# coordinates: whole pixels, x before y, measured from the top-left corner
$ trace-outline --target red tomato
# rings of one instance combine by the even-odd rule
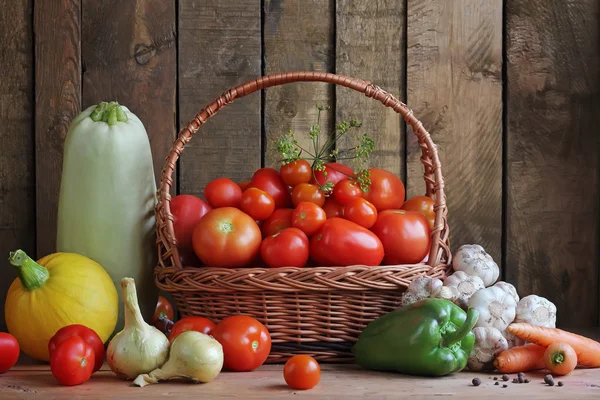
[[[292,227],[292,217],[293,209],[289,208],[283,208],[279,209],[276,209],[271,216],[264,221],[261,228],[263,237],[271,236],[285,228]]]
[[[218,178],[208,183],[204,189],[204,196],[210,205],[215,208],[230,207],[238,207],[242,196],[242,190],[238,184],[228,178],[222,177],[223,178]]]
[[[334,198],[330,197],[326,199],[325,203],[322,207],[326,214],[327,219],[333,218],[336,217],[343,217],[344,206],[337,202]]]
[[[242,192],[246,190],[250,183],[250,181],[249,180],[245,180],[237,183],[240,188],[242,191]]]
[[[269,193],[257,188],[248,188],[242,195],[240,206],[240,209],[254,219],[259,221],[267,218],[272,214],[275,209],[275,203],[273,198]]]
[[[374,225],[377,219],[377,210],[374,205],[363,198],[355,198],[346,204],[344,210],[343,217],[348,220],[354,222],[363,227],[369,229]]]
[[[325,171],[314,170],[314,176],[309,183],[320,185],[318,186],[324,186],[327,181],[331,181],[334,186],[340,181],[347,179],[355,174],[351,168],[343,164],[332,162],[328,162],[330,163],[325,163]]]
[[[168,326],[168,321],[174,321],[174,310],[171,304],[167,299],[162,296],[159,296],[156,309],[154,314],[152,318],[152,325],[163,332],[165,332]]]
[[[300,159],[281,166],[280,170],[280,174],[283,181],[287,186],[293,187],[301,183],[307,183],[311,180],[313,171],[310,164],[306,160]]]
[[[215,209],[206,214],[199,222],[193,232],[193,247],[198,257],[205,265],[213,267],[233,268],[246,266],[256,257],[262,239],[260,229],[252,218],[237,208],[229,207]]]
[[[317,264],[327,266],[341,266],[358,265],[375,266],[380,264],[384,255],[384,251],[382,243],[378,237],[372,232],[355,223],[339,217],[335,217],[327,220],[320,230],[310,238],[310,256]]]
[[[61,384],[69,386],[79,385],[87,381],[91,377],[95,363],[95,356],[93,347],[85,342],[80,336],[72,336],[67,338],[58,345],[50,355],[50,366],[52,374]]]
[[[333,194],[335,199],[339,204],[344,205],[348,204],[352,200],[356,198],[361,198],[363,193],[358,183],[350,179],[346,179],[339,182],[335,185]]]
[[[251,371],[259,367],[266,361],[271,349],[271,338],[269,333],[265,326],[255,319],[251,317],[243,315],[235,315],[223,319],[212,331],[212,336],[222,345],[224,354],[224,367],[230,371],[243,372]]]
[[[73,324],[64,327],[58,330],[51,339],[48,344],[49,353],[52,357],[52,354],[61,343],[74,336],[76,336],[80,338],[94,350],[94,358],[93,373],[99,370],[103,364],[105,351],[104,344],[101,339],[95,331],[83,325],[77,324]]]
[[[272,168],[261,168],[255,172],[248,188],[253,187],[263,190],[271,195],[275,202],[275,208],[285,208],[291,206],[291,200],[288,188],[277,171]]]
[[[429,223],[425,217],[421,213],[413,211],[397,210],[380,214],[375,224],[370,230],[377,235],[382,242],[385,250],[384,264],[392,265],[401,264],[413,264],[421,262],[428,253],[430,248],[430,232]]]
[[[212,331],[216,325],[210,320],[206,318],[197,316],[188,316],[190,317],[185,317],[176,322],[171,331],[168,338],[171,343],[179,335],[184,332],[189,331],[197,331],[205,334],[210,335]]]
[[[0,332],[0,374],[9,371],[16,363],[19,357],[20,353],[20,347],[17,340],[13,336],[8,333]]]
[[[434,200],[426,196],[414,196],[406,201],[402,206],[402,209],[408,211],[416,211],[422,213],[428,220],[430,224],[430,228],[433,228],[435,220]]]
[[[170,202],[170,210],[173,216],[173,224],[175,237],[178,249],[190,251],[193,249],[192,244],[192,233],[195,226],[202,217],[209,211],[214,208],[200,198],[192,195],[182,194],[173,197]]]
[[[325,200],[325,194],[320,190],[318,186],[311,184],[306,183],[302,183],[294,187],[292,191],[292,201],[295,207],[302,202],[311,202],[316,204],[320,207],[324,206]]]
[[[321,372],[319,364],[314,358],[307,355],[296,355],[287,360],[283,370],[284,378],[287,384],[292,388],[300,390],[304,390],[313,388],[319,383]]]
[[[261,256],[266,265],[272,268],[285,267],[295,267],[299,268],[304,267],[309,257],[309,243],[307,235],[299,229],[294,227],[284,229],[274,235],[266,237],[262,242],[261,247]]]
[[[292,214],[292,226],[301,230],[308,236],[310,236],[317,232],[325,222],[327,218],[325,211],[322,208],[315,204],[310,202],[301,202],[294,210]]]
[[[382,211],[388,209],[397,209],[401,208],[404,202],[405,194],[405,190],[404,185],[400,179],[396,175],[389,171],[375,168],[369,168],[371,184],[370,183],[369,192],[363,193],[363,197],[374,205],[377,209],[377,211]]]

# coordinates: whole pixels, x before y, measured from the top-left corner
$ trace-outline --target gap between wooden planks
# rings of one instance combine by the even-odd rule
[[[412,398],[447,397],[471,398],[508,396],[519,398],[537,399],[562,398],[598,398],[600,394],[600,369],[577,370],[567,377],[559,378],[565,383],[563,387],[543,385],[543,372],[525,374],[532,381],[527,384],[515,384],[511,380],[496,385],[492,377],[501,375],[464,372],[440,378],[414,377],[400,374],[366,371],[355,365],[323,364],[320,384],[308,391],[295,391],[285,384],[282,373],[283,365],[266,365],[253,372],[245,373],[222,372],[215,380],[207,384],[196,384],[178,381],[164,382],[142,388],[132,386],[130,382],[121,381],[105,366],[87,382],[75,387],[60,386],[54,379],[46,366],[17,367],[0,377],[0,399],[27,398],[34,396],[42,396],[46,399],[61,398],[67,396],[74,398],[108,398],[133,399],[143,395],[146,399],[166,397],[184,398],[234,398],[255,399],[300,397],[307,398],[375,398],[380,399],[408,397]],[[479,377],[483,383],[477,387],[471,384],[473,377]]]

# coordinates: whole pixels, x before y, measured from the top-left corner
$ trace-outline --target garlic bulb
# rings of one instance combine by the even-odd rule
[[[515,287],[511,284],[503,281],[498,281],[494,286],[498,287],[506,291],[514,298],[517,303],[519,302],[519,296]]]
[[[456,271],[451,275],[446,277],[444,281],[444,286],[448,286],[456,288],[458,292],[458,297],[454,303],[464,309],[467,308],[469,300],[474,293],[485,288],[483,281],[478,276],[471,276],[462,271]]]
[[[555,305],[545,298],[535,295],[530,295],[521,299],[518,303],[516,313],[515,322],[524,322],[540,326],[554,328],[556,327],[556,317],[557,309]]]
[[[508,349],[508,345],[507,341],[500,331],[495,328],[489,327],[475,327],[472,331],[475,337],[475,344],[467,362],[467,365],[470,371],[494,370],[493,362],[497,355]]]
[[[460,245],[453,258],[452,264],[454,271],[462,271],[472,276],[476,276],[481,278],[486,288],[491,285],[499,278],[499,267],[490,255],[484,250],[482,246],[475,244]]]
[[[150,372],[166,362],[169,352],[169,341],[163,333],[153,326],[146,323],[143,319],[138,303],[134,279],[126,277],[121,280],[122,299],[124,304],[124,329],[116,334],[110,342],[106,352],[107,362],[111,370],[121,379],[133,379],[141,374]]]
[[[166,380],[176,378],[183,378],[197,383],[199,382],[206,383],[211,381],[218,376],[222,369],[224,361],[224,352],[221,344],[211,336],[195,331],[186,331],[177,336],[173,342],[170,352],[169,358],[163,366],[152,371],[148,374],[139,375],[134,381],[133,384],[141,387],[151,384],[157,383],[161,380]]]
[[[512,323],[515,317],[517,304],[511,294],[496,286],[492,286],[478,291],[472,295],[469,301],[468,306],[478,310],[480,315],[476,325],[478,327],[491,327],[495,328],[501,332],[505,330],[510,323]]]
[[[436,291],[433,295],[433,297],[447,300],[451,302],[455,303],[459,296],[459,293],[457,288],[452,286],[441,286],[438,291]]]
[[[527,343],[526,342],[526,341],[516,336],[507,330],[501,331],[503,336],[506,340],[508,344],[508,349],[515,347],[521,346]]]
[[[417,302],[426,298],[432,297],[432,294],[438,291],[442,286],[442,282],[440,279],[427,277],[420,277],[413,280],[409,285],[407,289],[403,294],[401,300],[401,306],[403,307]]]

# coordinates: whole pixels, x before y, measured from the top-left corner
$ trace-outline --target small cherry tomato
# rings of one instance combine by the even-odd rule
[[[181,319],[175,323],[170,333],[168,338],[171,343],[179,335],[184,332],[189,331],[195,331],[210,335],[212,331],[216,326],[210,319],[202,317],[196,316],[188,316]]]
[[[336,217],[343,217],[344,206],[337,202],[333,197],[330,197],[326,199],[325,203],[322,207],[326,214],[327,219],[330,219]]]
[[[235,315],[222,319],[212,331],[212,336],[223,346],[224,360],[224,367],[230,371],[243,372],[251,371],[259,367],[266,361],[271,349],[271,337],[266,327],[257,320],[249,316],[241,315]]]
[[[248,188],[255,187],[269,193],[273,198],[275,202],[275,209],[291,207],[291,202],[289,190],[287,186],[283,181],[278,171],[272,168],[261,168],[254,173]]]
[[[368,192],[363,193],[363,197],[370,202],[376,207],[378,212],[388,209],[397,209],[401,208],[404,202],[405,194],[405,188],[403,183],[399,177],[390,171],[376,168],[369,168],[370,175],[369,178],[371,182]]]
[[[19,357],[20,353],[20,347],[17,340],[13,336],[8,333],[0,332],[0,374],[9,371],[16,363]]]
[[[356,181],[348,179],[337,182],[334,188],[333,195],[335,199],[339,204],[344,205],[348,204],[352,200],[356,198],[361,198],[363,193],[359,185]]]
[[[354,198],[348,202],[344,208],[343,217],[346,219],[356,223],[368,229],[374,225],[377,219],[377,210],[374,205],[363,198]]]
[[[311,180],[312,176],[312,169],[310,164],[306,160],[300,159],[291,162],[287,164],[281,166],[280,170],[280,174],[285,184],[291,187],[294,187],[299,184],[303,183],[307,183]]]
[[[269,218],[264,221],[261,228],[263,238],[274,234],[285,228],[292,227],[292,217],[293,209],[289,208],[279,208],[274,211]]]
[[[170,322],[174,321],[174,310],[172,304],[165,298],[163,296],[159,296],[156,309],[151,321],[153,326],[162,331],[162,332],[166,332]]]
[[[293,228],[284,229],[273,235],[265,238],[262,242],[261,247],[261,256],[263,261],[271,268],[286,267],[295,267],[299,268],[304,267],[309,257],[309,241],[307,236],[304,232],[297,228]]]
[[[319,364],[314,358],[307,355],[296,355],[287,360],[283,370],[284,379],[290,388],[301,390],[305,390],[313,388],[319,383],[321,372]]]
[[[254,219],[259,221],[267,219],[272,214],[275,209],[275,203],[273,198],[269,193],[257,188],[249,188],[243,192],[240,205],[240,209]]]
[[[317,232],[325,222],[327,218],[325,211],[320,207],[314,203],[310,202],[301,202],[294,210],[292,214],[292,226],[301,230],[308,236],[310,236]]]
[[[302,183],[294,187],[292,191],[292,201],[295,207],[301,202],[305,201],[314,203],[321,207],[325,204],[325,194],[320,190],[318,186],[311,184],[306,183]]]
[[[101,367],[103,365],[105,352],[104,344],[98,334],[93,330],[83,325],[77,324],[73,324],[64,327],[58,330],[49,341],[48,346],[49,354],[51,355],[61,343],[74,336],[81,338],[86,343],[91,346],[94,352],[94,363],[92,373],[98,371]]]
[[[428,220],[430,224],[430,228],[433,228],[435,219],[434,200],[427,196],[414,196],[406,201],[402,206],[401,209],[408,211],[417,211],[423,214]]]
[[[217,178],[206,185],[204,189],[204,195],[209,204],[214,208],[231,207],[238,207],[242,197],[242,190],[238,184],[228,178]]]
[[[50,366],[52,374],[61,384],[69,386],[79,385],[87,381],[91,377],[95,363],[94,349],[79,336],[72,336],[66,339],[55,348],[50,357]]]
[[[249,180],[245,180],[243,181],[237,182],[238,185],[242,191],[242,192],[246,190],[250,183],[250,181]]]
[[[325,186],[326,182],[331,182],[334,187],[339,181],[347,179],[355,175],[351,167],[346,166],[346,165],[334,162],[325,163],[325,168],[322,172],[318,170],[314,171],[314,176],[309,183],[316,184],[319,186]]]

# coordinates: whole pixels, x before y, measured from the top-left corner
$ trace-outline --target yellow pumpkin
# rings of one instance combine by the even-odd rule
[[[5,304],[5,317],[8,330],[17,340],[23,352],[37,360],[49,361],[48,342],[57,331],[66,325],[81,324],[95,331],[104,343],[108,340],[116,326],[118,314],[118,293],[109,275],[102,266],[90,259],[79,254],[58,252],[46,256],[36,262],[20,249],[10,253],[9,261],[16,269],[19,277],[15,279],[8,291]]]

